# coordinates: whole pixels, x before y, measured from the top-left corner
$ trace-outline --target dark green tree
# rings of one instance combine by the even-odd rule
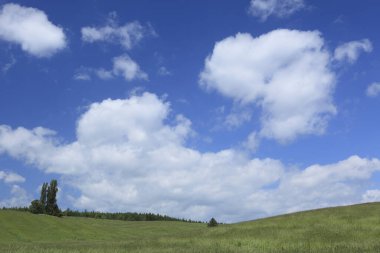
[[[40,202],[41,205],[43,209],[42,213],[46,213],[47,196],[48,184],[49,183],[43,183],[42,188],[41,186]]]
[[[214,227],[218,226],[218,224],[216,220],[217,219],[211,218],[207,225],[209,227]]]
[[[57,202],[56,196],[58,191],[58,185],[57,180],[51,180],[50,184],[47,189],[47,194],[46,209],[46,213],[50,215],[56,216],[60,216],[61,214],[61,212],[58,207]]]
[[[35,214],[39,214],[43,213],[44,209],[44,206],[42,206],[39,200],[33,200],[31,203],[30,207],[29,208],[30,212],[34,213]]]

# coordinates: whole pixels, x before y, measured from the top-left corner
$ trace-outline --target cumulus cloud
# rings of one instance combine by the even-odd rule
[[[380,83],[372,83],[372,84],[368,86],[366,91],[366,95],[370,97],[375,97],[379,95],[380,91]]]
[[[0,39],[13,43],[19,44],[24,51],[38,57],[48,57],[54,54],[60,50],[66,47],[66,39],[63,30],[49,21],[47,15],[42,11],[38,9],[21,6],[17,4],[10,3],[2,6],[0,13]]]
[[[265,21],[270,16],[274,16],[282,18],[289,16],[294,13],[304,8],[305,5],[303,0],[251,0],[249,9],[249,13],[254,16],[260,18],[261,21]]]
[[[314,165],[304,169],[285,165],[278,160],[250,158],[246,153],[235,149],[227,149],[214,152],[203,152],[187,147],[186,142],[192,135],[191,122],[182,115],[172,115],[169,102],[150,93],[145,93],[125,99],[108,99],[98,103],[91,104],[86,112],[77,120],[76,140],[71,143],[61,143],[53,131],[43,128],[31,129],[19,128],[13,129],[8,126],[0,126],[0,152],[25,161],[46,172],[53,172],[63,175],[61,181],[66,188],[70,186],[78,190],[80,196],[71,196],[74,207],[108,211],[134,211],[163,213],[179,217],[207,220],[212,216],[224,221],[236,221],[309,208],[350,203],[357,201],[368,190],[365,186],[371,180],[371,175],[380,169],[380,162],[376,159],[366,159],[354,156],[346,160],[330,165]]]
[[[251,203],[254,203],[259,206],[261,210],[270,213],[280,209],[284,210],[287,212],[292,212],[319,207],[326,207],[336,205],[346,205],[356,203],[363,202],[362,196],[369,192],[366,188],[371,181],[371,177],[376,173],[380,171],[380,160],[361,158],[357,156],[352,156],[347,159],[333,164],[323,165],[316,164],[308,167],[302,170],[291,171],[285,175],[278,187],[274,189],[266,191],[261,190],[252,194],[250,198]],[[252,206],[253,210],[256,207]]]
[[[71,146],[58,150],[56,141],[54,138],[56,132],[45,128],[39,127],[29,130],[22,127],[15,129],[13,129],[5,125],[0,125],[0,153],[6,152],[12,157],[24,160],[26,163],[34,165],[38,167],[45,168],[45,172],[56,172],[65,173],[64,170],[68,173],[78,169],[75,167],[66,167],[66,159],[74,159],[78,156],[75,155],[75,143]]]
[[[82,36],[82,40],[87,43],[102,42],[112,43],[119,44],[124,48],[128,50],[130,49],[143,39],[144,37],[149,36],[155,35],[155,32],[151,26],[143,26],[140,22],[136,21],[128,23],[122,26],[119,26],[116,21],[116,15],[117,14],[113,13],[108,20],[107,25],[100,27],[83,27],[81,30]]]
[[[355,63],[359,56],[362,52],[370,53],[373,49],[372,44],[369,39],[362,39],[364,40],[354,41],[348,42],[341,45],[335,49],[334,55],[334,59],[337,61],[346,61],[350,63]]]
[[[0,171],[0,180],[4,181],[6,183],[21,183],[25,182],[25,178],[18,174],[13,172],[10,172]]]
[[[298,135],[313,134],[322,134],[326,129],[329,117],[336,113],[336,109],[333,103],[332,95],[335,85],[335,76],[329,66],[331,58],[329,52],[324,49],[324,41],[319,32],[315,31],[303,31],[280,29],[255,38],[248,34],[239,34],[222,40],[216,43],[212,53],[206,58],[204,70],[200,73],[200,83],[203,88],[210,90],[215,90],[224,95],[243,105],[253,105],[261,108],[261,126],[260,137],[275,139],[281,142],[293,141]]]

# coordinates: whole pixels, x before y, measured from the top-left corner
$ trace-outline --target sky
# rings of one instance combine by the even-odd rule
[[[183,218],[206,221],[213,217],[222,222],[236,222],[309,209],[368,202],[380,201],[380,73],[380,37],[378,33],[380,2],[373,0],[358,1],[256,0],[156,1],[152,0],[14,1],[0,1],[0,206],[28,206],[31,200],[38,198],[41,184],[57,178],[59,184],[58,203],[61,208],[117,212],[152,212]]]

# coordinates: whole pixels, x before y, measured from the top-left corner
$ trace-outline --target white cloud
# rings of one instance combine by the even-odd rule
[[[127,99],[107,100],[92,104],[78,120],[75,141],[71,143],[60,143],[52,131],[42,128],[30,130],[19,128],[13,129],[7,126],[0,126],[0,152],[25,161],[46,172],[53,172],[64,175],[61,180],[63,186],[76,188],[81,194],[77,197],[71,197],[74,207],[100,210],[154,212],[163,213],[179,217],[207,220],[212,216],[223,221],[235,221],[297,210],[350,203],[361,200],[372,174],[380,170],[380,161],[376,159],[366,159],[354,156],[346,160],[331,165],[313,165],[303,170],[283,165],[280,161],[272,159],[251,159],[246,153],[233,149],[228,149],[215,152],[202,152],[186,146],[186,140],[192,135],[191,122],[182,115],[170,115],[170,104],[150,92],[140,95],[134,95]]]
[[[108,70],[103,68],[98,69],[81,67],[74,75],[74,79],[84,81],[91,80],[91,76],[94,75],[101,79],[105,80],[109,80],[119,76],[124,78],[126,81],[139,80],[148,80],[148,76],[145,72],[141,70],[140,66],[126,54],[113,58],[113,64],[112,69]]]
[[[115,14],[109,18],[108,22],[105,26],[101,27],[83,27],[81,30],[82,36],[82,40],[87,43],[102,42],[114,43],[122,45],[125,49],[129,50],[130,49],[139,42],[145,37],[151,35],[155,35],[155,32],[152,27],[148,26],[144,26],[136,21],[128,23],[122,26],[118,26],[114,16]]]
[[[109,143],[114,144],[127,142],[139,146],[143,144],[150,146],[159,146],[167,141],[178,143],[187,134],[188,124],[188,120],[180,120],[179,123],[183,124],[172,129],[163,125],[161,121],[166,118],[169,111],[169,104],[160,101],[155,95],[149,93],[145,93],[141,96],[133,96],[129,99],[125,100],[105,100],[100,103],[93,103],[90,108],[80,119],[78,123],[77,132],[78,142],[90,145],[96,145],[104,143]],[[153,135],[154,130],[159,130],[157,136]],[[182,127],[184,131],[179,131]]]
[[[378,189],[374,190],[367,190],[363,195],[363,201],[364,203],[371,202],[380,202],[380,190],[376,190]]]
[[[48,57],[54,54],[58,51],[66,47],[66,39],[63,30],[49,21],[47,15],[42,11],[34,8],[24,7],[17,4],[10,3],[3,5],[0,11],[0,39],[20,45],[23,50],[37,57]]]
[[[0,206],[5,207],[24,207],[29,206],[31,199],[31,198],[26,191],[26,190],[21,187],[17,185],[13,185],[11,189],[11,194],[10,198],[6,199],[0,199]]]
[[[91,77],[89,73],[82,72],[79,72],[75,73],[75,74],[73,78],[76,80],[83,81],[87,81],[91,80]]]
[[[156,34],[152,27],[149,25],[144,26],[137,21],[131,22],[119,27],[117,23],[117,14],[114,12],[110,13],[106,26],[101,27],[83,27],[81,30],[83,41],[88,43],[101,42],[120,44],[124,49],[129,50],[133,48],[137,44],[146,36],[155,36]],[[106,69],[102,68],[96,69],[91,69],[91,72],[101,79],[108,80],[121,75],[125,80],[130,81],[138,79],[143,80],[148,80],[148,76],[133,59],[132,60],[128,54],[124,54],[113,58],[113,65],[112,69]]]
[[[362,202],[362,195],[366,193],[372,177],[375,173],[380,171],[380,160],[376,159],[367,159],[356,156],[352,156],[345,160],[333,164],[323,165],[316,164],[308,167],[303,170],[299,170],[289,171],[282,179],[278,187],[268,191],[263,190],[253,193],[250,197],[250,203],[255,203],[251,209],[255,209],[259,206],[258,211],[262,211],[265,213],[271,213],[292,212],[319,207],[325,207],[339,205],[345,205]]]
[[[373,50],[372,43],[367,39],[362,39],[364,40],[357,41],[353,41],[345,43],[336,48],[334,54],[334,59],[338,61],[346,61],[350,63],[354,63],[358,58],[361,53],[364,52],[368,53],[372,51]]]
[[[106,70],[102,68],[95,70],[95,74],[96,74],[98,78],[105,80],[108,80],[114,78],[114,76],[112,70]]]
[[[13,172],[10,172],[0,171],[0,180],[2,180],[6,183],[21,183],[25,182],[25,178],[18,174]]]
[[[215,43],[213,53],[206,58],[204,69],[200,75],[200,85],[206,89],[216,90],[223,95],[243,105],[254,105],[262,109],[260,137],[271,138],[283,142],[293,141],[298,135],[313,134],[320,134],[325,131],[329,117],[337,112],[332,100],[332,95],[335,85],[335,76],[329,67],[331,59],[329,52],[324,49],[324,41],[319,32],[315,31],[306,32],[302,31],[281,29],[273,31],[256,38],[248,34],[238,34]]]
[[[372,83],[372,84],[368,86],[366,91],[366,95],[370,97],[375,97],[379,95],[380,91],[380,83]]]
[[[296,175],[293,175],[289,183],[292,185],[303,188],[316,189],[323,183],[327,184],[344,182],[352,180],[356,180],[369,179],[373,173],[380,170],[380,161],[376,159],[371,160],[367,159],[363,159],[357,156],[353,156],[345,160],[334,164],[328,165],[316,165],[310,166],[301,172]]]
[[[136,79],[138,79],[147,80],[148,78],[147,74],[140,69],[139,65],[128,56],[128,55],[124,54],[124,55],[117,57],[116,56],[113,60],[113,74],[115,75],[119,75],[123,76],[125,80],[130,81]]]
[[[289,16],[294,13],[304,8],[305,5],[303,0],[251,0],[250,4],[249,13],[254,16],[258,17],[261,21],[265,21],[270,16],[274,16],[282,18]]]
[[[119,76],[123,77],[126,81],[131,81],[136,79],[143,80],[148,80],[148,75],[140,69],[140,66],[127,55],[125,54],[120,56],[113,58],[113,66],[112,70],[99,69],[95,70],[96,75],[100,78],[104,80],[112,79],[113,78]]]

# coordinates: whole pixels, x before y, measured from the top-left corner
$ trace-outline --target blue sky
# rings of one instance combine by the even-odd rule
[[[380,101],[379,51],[380,39],[377,33],[379,3],[375,1],[308,1],[304,0],[140,1],[103,1],[88,0],[78,2],[0,1],[0,206],[26,205],[38,195],[38,189],[43,182],[56,177],[60,184],[59,203],[62,208],[114,211],[156,212],[179,217],[206,220],[213,216],[222,221],[231,222],[314,208],[380,200],[380,131],[378,118]]]

